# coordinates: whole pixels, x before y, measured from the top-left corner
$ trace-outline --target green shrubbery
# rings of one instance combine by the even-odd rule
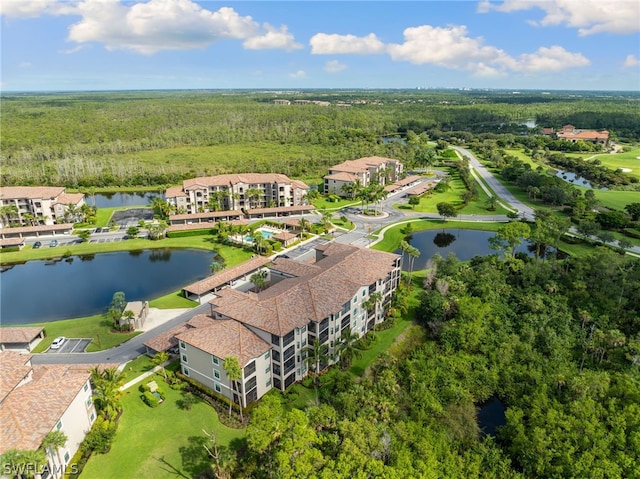
[[[212,228],[208,227],[207,228],[201,229],[184,231],[168,232],[166,237],[173,238],[177,238],[188,237],[199,236],[212,235],[216,233]]]

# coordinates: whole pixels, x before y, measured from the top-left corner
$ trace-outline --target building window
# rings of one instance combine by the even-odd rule
[[[264,356],[264,359],[267,360],[270,358],[270,351],[267,351]]]
[[[219,358],[215,357],[217,356],[212,356],[212,360],[213,364],[218,365],[219,365]]]
[[[60,419],[56,425],[56,430],[60,430],[62,427],[62,422]]]
[[[95,414],[92,410],[90,417],[90,423],[93,423],[95,419]]]
[[[83,388],[84,392],[87,392],[89,386],[88,383],[85,383],[84,387]]]
[[[185,376],[189,376],[189,369],[187,367],[183,367],[182,369],[183,373]]]
[[[257,380],[255,376],[246,382],[245,387],[245,391],[249,391],[255,388],[257,383]]]
[[[90,408],[92,405],[92,400],[90,396],[89,398],[87,398],[85,403],[87,408]]]
[[[213,374],[216,379],[220,379],[220,374],[219,370],[213,369]]]
[[[275,345],[279,346],[280,344],[280,337],[276,335],[272,334],[271,337],[271,341],[273,345]]]
[[[182,354],[181,359],[182,357],[182,362],[187,363],[188,363],[188,358],[186,354]]]
[[[270,378],[266,381],[265,385],[267,388],[271,386],[271,378]]]
[[[265,373],[269,373],[271,370],[271,366],[269,365],[267,365],[265,369]]]
[[[221,387],[219,383],[214,383],[214,388],[216,392],[221,393]]]
[[[182,341],[180,341],[180,348],[182,349],[186,349],[186,344]]]
[[[64,461],[66,465],[69,461],[70,457],[70,453],[67,451],[66,450],[64,457]]]
[[[274,350],[273,353],[273,361],[275,361],[279,362],[280,360],[280,352],[276,350]]]
[[[253,374],[256,370],[256,368],[255,361],[253,361],[247,365],[244,369],[244,376],[247,377]]]
[[[283,341],[283,347],[287,346],[289,344],[294,340],[295,336],[295,332],[293,330],[284,336]]]

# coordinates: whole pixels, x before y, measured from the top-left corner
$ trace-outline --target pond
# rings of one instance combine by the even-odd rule
[[[127,193],[119,192],[117,193],[105,193],[95,194],[94,196],[86,195],[85,200],[90,206],[94,206],[94,199],[96,208],[105,208],[129,206],[149,206],[156,197],[165,197],[161,194],[156,192],[131,192]]]
[[[124,291],[127,301],[149,300],[177,290],[209,275],[210,265],[216,256],[216,252],[191,249],[155,249],[127,252],[120,252],[71,257],[58,261],[33,261],[16,265],[0,273],[1,288],[0,293],[0,315],[3,325],[33,323],[80,317],[103,313],[110,303],[114,292]]]
[[[578,186],[586,187],[587,188],[592,188],[591,183],[586,179],[580,176],[575,173],[562,170],[558,170],[555,176],[563,180],[568,183]]]
[[[429,259],[437,253],[444,257],[453,252],[459,260],[466,261],[478,256],[497,254],[497,251],[489,248],[489,238],[494,237],[496,232],[459,229],[446,229],[442,230],[429,230],[413,233],[408,243],[420,250],[420,256],[414,261],[413,271],[425,269]],[[523,252],[529,254],[528,243],[525,242],[516,248],[516,252]],[[406,258],[403,262],[403,269],[408,269],[410,262]],[[398,249],[393,253],[402,254],[402,250]]]
[[[497,428],[506,424],[505,405],[496,397],[494,397],[489,400],[478,407],[477,420],[478,425],[481,431],[484,436],[488,435],[495,436]]]

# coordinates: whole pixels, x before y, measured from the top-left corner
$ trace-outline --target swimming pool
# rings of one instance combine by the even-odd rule
[[[259,228],[255,230],[255,233],[260,233],[264,239],[271,239],[276,233],[272,231]],[[253,237],[248,235],[244,237],[244,241],[247,242],[253,242]]]

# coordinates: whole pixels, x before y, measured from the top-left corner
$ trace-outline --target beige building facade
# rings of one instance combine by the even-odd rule
[[[13,186],[0,188],[0,208],[4,210],[0,218],[0,227],[16,226],[17,225],[34,226],[36,222],[40,224],[50,225],[63,222],[70,206],[80,208],[85,202],[84,195],[80,193],[66,193],[65,187],[34,187]],[[6,207],[14,207],[13,211]]]
[[[346,161],[330,168],[328,174],[324,178],[324,192],[327,194],[333,194],[343,196],[347,196],[345,185],[358,185],[362,187],[368,187],[373,181],[377,181],[380,185],[385,185],[399,180],[403,172],[403,164],[397,160],[388,158],[378,157],[368,157],[355,160]]]

